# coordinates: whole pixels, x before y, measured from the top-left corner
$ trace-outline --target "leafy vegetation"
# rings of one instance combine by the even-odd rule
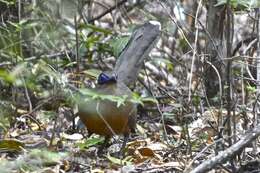
[[[251,161],[259,163],[258,157],[259,143],[254,137],[258,137],[259,84],[257,80],[259,51],[259,40],[260,0],[231,0],[185,1],[124,1],[101,0],[93,1],[46,0],[42,1],[32,1],[0,0],[0,154],[1,158],[0,169],[6,172],[44,172],[50,170],[54,172],[98,172],[114,171],[163,172],[167,171],[184,172],[196,171],[196,167],[210,160],[211,164],[204,169],[220,171],[238,172],[249,171],[241,165],[250,165]],[[124,158],[117,157],[121,142],[120,137],[113,136],[110,145],[105,147],[105,153],[102,157],[96,154],[97,148],[104,140],[101,136],[89,133],[77,116],[77,103],[83,95],[85,100],[108,100],[116,103],[118,108],[130,101],[138,106],[138,114],[135,132],[126,145]],[[138,75],[138,79],[132,87],[133,93],[131,98],[127,95],[111,95],[98,93],[93,90],[97,85],[96,80],[99,74],[104,71],[112,71],[121,54],[132,41],[131,35],[143,24],[150,20],[157,20],[161,25],[161,34],[158,43],[144,61],[137,62],[143,65]],[[233,150],[233,155],[221,155],[238,143],[240,139],[248,140],[249,153],[241,144],[238,151]],[[216,164],[208,157],[214,155],[224,158]],[[248,137],[246,131],[253,130],[254,135]],[[257,166],[252,166],[254,171],[260,170]],[[143,35],[139,35],[138,39],[143,39]]]

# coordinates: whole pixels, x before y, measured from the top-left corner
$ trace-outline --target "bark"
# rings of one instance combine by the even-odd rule
[[[216,68],[219,72],[222,77],[222,71],[222,67],[223,49],[222,37],[223,29],[223,22],[224,18],[222,15],[221,8],[219,7],[214,7],[218,0],[211,0],[208,2],[207,23],[207,29],[210,36],[207,41],[206,54],[208,57],[208,61],[212,63]],[[218,89],[219,87],[219,81],[215,71],[212,67],[206,66],[205,73],[205,81],[206,94],[209,99],[209,100],[215,97],[219,91]]]

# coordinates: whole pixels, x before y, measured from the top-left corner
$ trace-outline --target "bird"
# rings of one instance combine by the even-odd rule
[[[97,87],[90,91],[96,95],[117,97],[121,97],[125,98],[125,102],[119,105],[117,101],[110,99],[104,98],[99,99],[91,97],[83,96],[79,99],[78,108],[78,114],[81,120],[86,127],[88,131],[89,136],[94,133],[105,137],[105,141],[98,150],[98,154],[102,154],[105,147],[108,143],[111,137],[115,135],[124,135],[124,140],[119,154],[124,155],[123,151],[128,140],[130,133],[135,132],[136,122],[137,109],[137,105],[131,101],[132,95],[132,91],[123,83],[117,80],[117,74],[109,75],[103,72],[97,77]]]

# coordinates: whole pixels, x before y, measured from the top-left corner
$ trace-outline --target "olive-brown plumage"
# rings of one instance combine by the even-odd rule
[[[118,134],[128,134],[135,129],[136,109],[136,105],[129,101],[126,102],[118,107],[117,106],[117,102],[112,101],[107,99],[102,100],[100,99],[91,99],[89,100],[81,100],[79,104],[79,110],[78,115],[79,113],[80,118],[87,128],[90,133],[94,133],[105,136],[112,136],[113,133]],[[95,90],[96,94],[101,94],[117,96],[121,96],[126,95],[131,98],[131,91],[124,84],[116,83],[112,83],[110,84],[105,84],[97,87]],[[106,126],[109,125],[110,127]]]
[[[108,81],[101,84],[97,86],[93,91],[97,94],[115,96],[123,97],[127,97],[126,101],[118,107],[116,101],[112,101],[109,99],[87,99],[83,97],[80,100],[78,104],[79,111],[78,114],[80,118],[87,128],[89,134],[95,133],[106,137],[106,143],[109,138],[115,134],[123,134],[127,140],[129,133],[134,131],[136,124],[136,119],[137,109],[136,105],[132,102],[130,100],[132,96],[132,92],[126,85],[116,81]],[[123,145],[124,148],[126,140]]]

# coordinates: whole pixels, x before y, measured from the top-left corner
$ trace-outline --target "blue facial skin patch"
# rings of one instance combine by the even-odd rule
[[[111,77],[102,72],[98,77],[98,82],[97,80],[98,84],[103,85],[101,84],[105,84],[111,82],[116,82],[117,81],[115,76],[111,76]]]

